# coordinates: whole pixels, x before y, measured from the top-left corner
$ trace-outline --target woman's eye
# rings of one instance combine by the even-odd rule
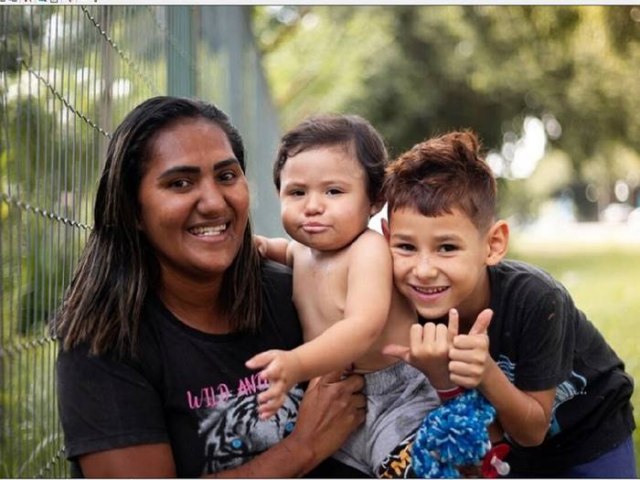
[[[177,179],[171,182],[170,181],[169,187],[173,189],[184,189],[190,186],[191,184],[190,180],[184,179]]]
[[[222,172],[218,177],[220,181],[228,183],[228,182],[232,182],[236,177],[237,179],[237,175],[235,172],[231,171],[225,171],[227,172]]]

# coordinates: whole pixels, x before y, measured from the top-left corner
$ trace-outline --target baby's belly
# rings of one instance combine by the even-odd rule
[[[380,352],[371,351],[363,356],[354,363],[354,373],[360,373],[362,374],[380,370],[400,361],[397,358],[386,355],[384,355]]]

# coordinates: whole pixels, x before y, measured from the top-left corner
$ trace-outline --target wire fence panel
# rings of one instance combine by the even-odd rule
[[[69,475],[57,413],[54,363],[58,345],[47,324],[56,312],[92,225],[92,206],[104,151],[111,132],[127,112],[149,96],[169,93],[210,99],[227,111],[246,138],[249,175],[253,194],[252,215],[258,231],[268,235],[281,233],[275,196],[269,176],[278,133],[277,121],[249,28],[249,11],[246,7],[190,6],[0,6],[0,465],[0,477],[65,477]],[[233,27],[227,38],[216,34],[216,24]]]

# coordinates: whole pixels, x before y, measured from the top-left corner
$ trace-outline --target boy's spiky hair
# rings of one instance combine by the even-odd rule
[[[396,210],[406,208],[415,209],[423,215],[433,217],[452,212],[453,207],[463,211],[480,231],[487,229],[494,221],[496,212],[496,181],[490,168],[480,155],[480,143],[475,133],[469,130],[453,132],[438,136],[417,144],[388,165],[385,174],[384,193],[387,199],[389,216]]]

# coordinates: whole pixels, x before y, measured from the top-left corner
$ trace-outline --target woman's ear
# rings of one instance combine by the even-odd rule
[[[509,236],[509,228],[507,222],[503,220],[497,220],[490,228],[487,234],[487,238],[488,254],[486,260],[486,265],[494,265],[498,263],[503,259],[507,252]]]

